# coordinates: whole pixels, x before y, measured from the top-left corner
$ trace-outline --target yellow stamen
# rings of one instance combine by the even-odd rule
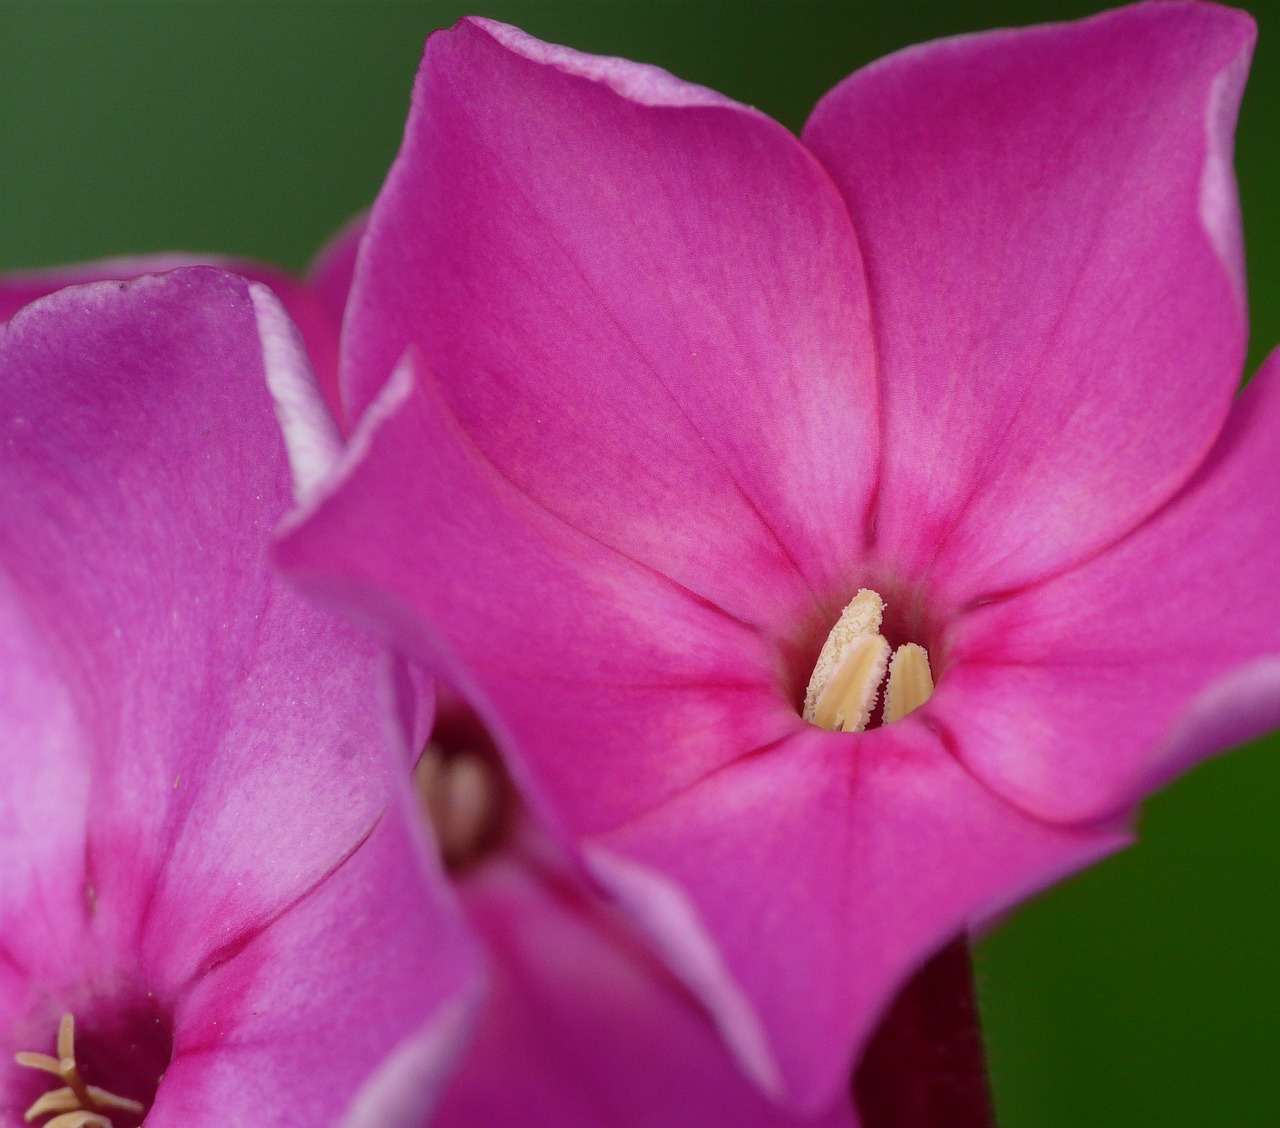
[[[111,1120],[100,1113],[105,1108],[141,1116],[146,1110],[141,1103],[84,1083],[76,1061],[74,1037],[74,1017],[69,1013],[62,1016],[57,1037],[57,1058],[38,1053],[20,1052],[14,1056],[18,1065],[52,1074],[60,1078],[66,1087],[48,1092],[37,1099],[25,1113],[25,1119],[29,1124],[42,1116],[57,1113],[43,1128],[113,1128]]]
[[[926,650],[912,642],[899,647],[889,662],[890,644],[880,633],[885,603],[875,591],[863,589],[849,602],[822,647],[806,692],[803,719],[829,731],[862,732],[867,726],[888,667],[888,673],[882,717],[885,724],[897,721],[925,703],[933,693],[934,686]]]
[[[87,1088],[90,1096],[99,1109],[109,1109],[137,1114],[141,1114],[145,1109],[141,1103],[129,1098],[123,1097],[90,1084]]]
[[[84,1110],[80,1110],[61,1115],[46,1123],[45,1128],[113,1128],[112,1122],[106,1117]]]
[[[917,644],[909,643],[898,648],[894,654],[890,665],[884,703],[883,722],[889,724],[901,719],[925,703],[933,695],[934,685],[927,652]]]
[[[869,589],[861,589],[844,609],[821,649],[807,688],[803,713],[804,718],[814,724],[817,701],[833,677],[844,656],[844,652],[851,642],[862,636],[879,634],[884,606],[879,594]]]
[[[68,1088],[63,1088],[48,1092],[35,1101],[25,1114],[25,1121],[30,1122],[41,1116],[70,1111],[79,1110],[79,1101],[72,1089]]]
[[[883,679],[890,652],[889,643],[878,633],[856,637],[844,648],[839,665],[816,702],[813,721],[817,726],[833,731],[862,732],[869,721],[880,684]]]

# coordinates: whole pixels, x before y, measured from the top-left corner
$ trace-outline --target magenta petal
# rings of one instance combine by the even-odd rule
[[[280,545],[279,560],[294,578],[315,592],[337,598],[383,626],[397,645],[432,662],[468,691],[492,727],[537,775],[532,782],[576,830],[597,830],[631,817],[744,752],[784,736],[802,723],[776,693],[776,661],[757,633],[707,605],[667,579],[563,523],[509,484],[463,435],[432,383],[417,383],[406,365],[367,414],[355,436],[342,478],[301,517]],[[582,749],[608,771],[589,770]]]
[[[849,1094],[818,1120],[799,1120],[773,1106],[740,1074],[706,1016],[611,909],[573,886],[565,874],[549,874],[513,857],[496,860],[463,882],[461,889],[467,915],[490,953],[491,987],[476,1033],[432,1123],[437,1128],[524,1128],[536,1124],[561,1128],[800,1128],[854,1128],[856,1123]]]
[[[168,253],[105,259],[87,263],[22,272],[0,273],[0,323],[10,318],[23,306],[65,287],[97,281],[123,281],[186,267],[214,266],[265,284],[276,294],[303,335],[310,360],[331,411],[338,412],[338,342],[342,307],[333,308],[334,266],[323,272],[323,289],[303,284],[279,269],[257,262],[225,256]],[[332,246],[335,257],[340,255],[342,232]]]
[[[66,796],[66,835],[83,843],[73,867],[40,884],[73,888],[81,907],[63,921],[65,933],[85,917],[84,887],[91,889],[88,923],[98,944],[140,948],[145,971],[159,983],[176,988],[217,949],[257,926],[324,876],[376,822],[385,803],[384,724],[374,702],[380,660],[372,645],[292,593],[272,572],[268,533],[291,501],[284,454],[265,381],[256,312],[244,280],[197,268],[126,284],[104,283],[67,290],[28,307],[0,332],[0,411],[7,455],[0,467],[0,549],[5,585],[21,601],[31,657],[14,656],[21,679],[41,679],[38,776],[6,793],[21,798],[38,785]],[[12,817],[32,852],[13,869],[21,875],[45,850],[63,857],[67,845],[29,826],[49,800]],[[2,769],[19,771],[32,754],[16,747]],[[37,943],[31,929],[5,928],[6,941]],[[21,720],[33,711],[8,701]]]
[[[1152,3],[1121,9],[1082,22],[968,36],[908,49],[852,75],[820,102],[803,135],[836,179],[847,201],[867,266],[885,401],[883,488],[877,517],[877,551],[897,576],[927,577],[935,612],[1060,571],[1124,533],[1181,487],[1213,443],[1240,377],[1245,345],[1243,254],[1231,156],[1235,117],[1255,34],[1249,16],[1210,4]]]
[[[672,966],[712,1006],[726,1038],[757,1083],[806,1109],[822,1108],[849,1079],[855,1058],[897,988],[927,956],[966,925],[977,924],[1051,881],[1125,844],[1126,834],[1103,829],[1059,829],[1029,818],[994,796],[951,758],[922,726],[909,720],[857,738],[809,729],[772,751],[734,764],[646,817],[585,844],[589,865],[662,949]]]
[[[992,785],[1029,809],[1055,819],[1096,818],[1131,805],[1172,774],[1217,751],[1280,725],[1280,491],[1280,354],[1273,355],[1237,402],[1216,451],[1183,494],[1135,534],[1079,569],[975,614],[958,628],[950,669],[929,706],[930,717],[950,731],[959,754]]]
[[[353,411],[363,412],[411,344],[476,448],[518,489],[584,534],[661,572],[737,617],[783,632],[813,610],[814,592],[846,591],[848,566],[861,552],[877,451],[877,398],[861,261],[843,204],[824,171],[789,133],[756,112],[652,68],[548,46],[500,24],[467,20],[429,40],[402,149],[373,211],[353,286],[344,350],[344,390]]]
[[[0,891],[0,1117],[19,1111],[42,1090],[12,1053],[46,1048],[64,1011],[76,1014],[92,1081],[145,1101],[165,1073],[147,1123],[334,1123],[354,1098],[350,1128],[418,1127],[455,1047],[476,970],[453,903],[401,793],[404,752],[386,676],[389,660],[371,641],[303,600],[276,575],[270,559],[271,531],[291,502],[290,458],[304,488],[337,449],[297,333],[266,286],[202,267],[65,289],[26,307],[0,329],[0,513]]]
[[[8,577],[0,569],[0,875],[0,1030],[12,1028],[31,972],[43,966],[56,968],[75,961],[81,938],[78,930],[64,926],[82,915],[85,814],[89,800],[89,778],[85,734],[75,718],[75,703],[62,682],[58,663],[21,606],[22,601]]]
[[[479,984],[474,947],[457,926],[457,909],[412,823],[417,811],[395,802],[371,833],[336,871],[206,975],[178,1009],[174,1056],[147,1120],[147,1128],[183,1128],[211,1122],[281,1128],[342,1123],[345,1128],[422,1128],[453,1059]]]
[[[161,273],[180,268],[201,265],[221,266],[228,260],[215,256],[202,256],[179,253],[161,253],[149,255],[113,257],[90,262],[20,271],[0,272],[0,322],[7,321],[23,307],[64,287],[98,281],[127,280],[153,273]]]

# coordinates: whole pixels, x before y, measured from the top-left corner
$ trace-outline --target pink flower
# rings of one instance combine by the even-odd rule
[[[269,532],[289,503],[289,472],[267,382],[287,420],[310,378],[293,330],[270,291],[214,270],[195,268],[135,281],[77,286],[24,308],[0,332],[0,806],[0,1121],[15,1128],[28,1116],[63,1128],[163,1126],[336,1124],[354,1102],[349,1125],[421,1124],[470,993],[474,958],[439,877],[425,879],[412,810],[400,800],[377,647],[293,594],[269,567]],[[294,443],[293,460],[301,471],[316,453]]]
[[[759,113],[651,68],[550,47],[502,25],[470,20],[429,40],[401,153],[374,209],[357,264],[343,344],[344,392],[360,423],[340,480],[307,508],[279,557],[300,580],[432,661],[468,695],[499,739],[530,799],[709,1006],[742,1064],[766,1091],[813,1110],[832,1100],[891,993],[929,952],[1049,882],[1128,842],[1134,805],[1168,774],[1280,720],[1280,504],[1273,489],[1280,425],[1274,361],[1234,406],[1245,345],[1244,275],[1231,156],[1233,123],[1254,36],[1248,16],[1209,4],[1155,3],[1066,24],[925,44],[859,71],[822,99],[799,141]]]

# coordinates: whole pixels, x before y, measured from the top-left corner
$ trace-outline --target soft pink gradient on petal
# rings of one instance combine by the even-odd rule
[[[770,1103],[742,1076],[702,1011],[612,908],[576,887],[568,877],[513,854],[495,859],[462,881],[460,891],[469,921],[487,946],[492,981],[475,1036],[431,1123],[438,1128],[518,1128],[543,1124],[566,1128],[703,1128],[723,1125],[738,1128],[856,1128],[850,1097],[816,1120],[794,1118]]]
[[[848,203],[867,268],[884,397],[884,458],[875,550],[884,570],[919,589],[937,614],[1062,570],[1126,532],[1176,492],[1208,453],[1240,379],[1246,338],[1242,246],[1231,158],[1235,118],[1255,35],[1249,16],[1211,4],[1155,3],[1121,9],[1081,22],[961,37],[910,48],[855,73],[820,101],[803,136],[831,171]]]
[[[1071,573],[977,612],[959,627],[953,653],[954,666],[928,707],[931,719],[950,733],[959,755],[996,789],[1030,810],[1055,819],[1095,818],[1134,802],[1180,769],[1280,724],[1280,431],[1280,354],[1274,354],[1238,400],[1214,454],[1181,496],[1132,536]]]
[[[199,943],[171,944],[173,929],[222,945],[325,873],[375,822],[385,799],[378,785],[352,785],[358,773],[379,778],[381,735],[358,687],[374,677],[375,650],[326,614],[311,611],[272,574],[266,548],[275,516],[291,504],[280,437],[264,381],[260,335],[244,281],[200,268],[125,284],[106,282],[62,292],[18,314],[0,343],[6,377],[0,404],[9,425],[0,493],[0,559],[46,639],[81,725],[86,770],[93,776],[84,864],[99,899],[93,925],[101,934],[139,928],[136,903],[147,899],[149,937],[130,938],[167,965],[163,978],[187,976],[208,953]],[[315,847],[301,858],[286,846],[309,839]]]
[[[780,747],[734,764],[634,823],[584,843],[588,863],[720,1018],[723,1034],[759,1083],[808,1110],[820,1109],[848,1079],[858,1052],[896,991],[925,958],[959,931],[1128,842],[1128,832],[1101,828],[1055,828],[1023,815],[988,791],[950,757],[922,726],[909,721],[857,737],[808,729]],[[688,956],[708,943],[723,958],[719,984],[701,967],[687,967]]]
[[[360,1115],[360,1090],[386,1057],[394,1055],[402,1042],[421,1042],[440,1023],[459,1042],[455,1008],[466,1003],[456,985],[476,977],[475,949],[456,925],[456,907],[411,821],[418,816],[406,803],[394,803],[368,837],[334,873],[207,973],[178,1009],[174,1056],[147,1121],[147,1128],[182,1128],[207,1121],[213,1109],[219,1123],[273,1126],[344,1123],[347,1128],[421,1128],[456,1051],[447,1046],[428,1061],[430,1073],[412,1077],[405,1114],[396,1122]],[[354,1099],[357,1116],[341,1120]]]
[[[344,341],[344,394],[354,415],[362,414],[411,344],[474,445],[514,487],[590,537],[653,568],[737,617],[789,638],[815,615],[834,617],[849,593],[849,565],[861,553],[877,455],[878,410],[862,267],[843,204],[824,171],[792,136],[765,116],[648,67],[547,46],[502,25],[467,20],[429,39],[402,148],[372,213],[356,271]],[[447,490],[428,460],[420,471]]]
[[[85,733],[76,716],[75,703],[62,682],[57,662],[22,609],[22,600],[10,578],[0,569],[0,872],[4,876],[0,901],[0,1030],[10,1029],[19,1017],[19,1001],[30,977],[54,970],[77,957],[82,931],[66,924],[83,918],[85,815],[89,801],[89,758]],[[0,407],[0,428],[7,429],[4,409]]]
[[[269,265],[229,256],[180,253],[163,254],[112,258],[86,263],[27,271],[0,273],[0,322],[6,321],[25,305],[65,287],[97,281],[123,281],[185,267],[214,266],[265,284],[276,294],[303,335],[310,360],[331,411],[337,413],[340,403],[338,392],[338,359],[341,306],[333,307],[335,279],[327,272],[314,288]],[[335,254],[341,247],[341,240],[350,229],[344,229],[332,245]]]
[[[778,693],[776,660],[754,631],[718,612],[668,579],[572,528],[511,486],[467,440],[432,383],[417,382],[408,363],[364,419],[352,442],[340,480],[313,502],[304,524],[282,540],[278,559],[301,585],[361,608],[397,644],[479,693],[478,709],[492,728],[537,774],[536,790],[546,789],[557,815],[582,832],[607,828],[669,797],[735,757],[793,731],[801,722]],[[581,754],[584,747],[608,767],[600,773]]]

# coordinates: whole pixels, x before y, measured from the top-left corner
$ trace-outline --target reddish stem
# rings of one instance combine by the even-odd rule
[[[864,1128],[995,1128],[967,938],[963,934],[940,951],[904,986],[873,1037],[854,1078],[853,1090]]]

